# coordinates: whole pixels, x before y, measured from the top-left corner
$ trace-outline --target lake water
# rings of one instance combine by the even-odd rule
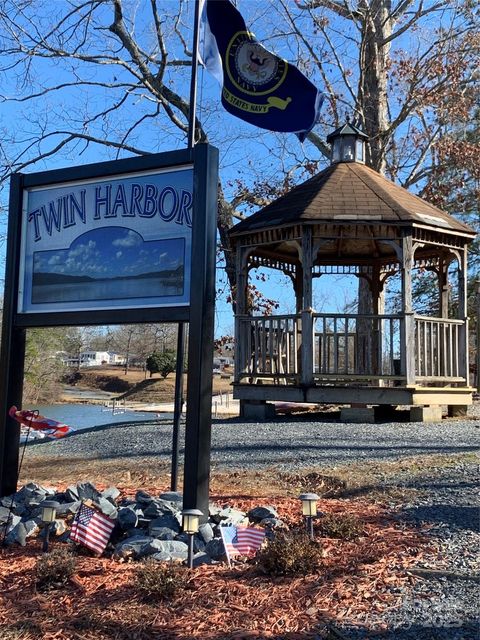
[[[57,420],[66,424],[76,430],[84,429],[102,425],[123,422],[143,422],[158,419],[159,414],[150,412],[130,411],[128,410],[119,412],[118,410],[113,414],[112,409],[107,409],[101,405],[75,404],[56,404],[54,405],[43,405],[36,407],[41,415]],[[170,414],[161,414],[161,418],[166,418]]]

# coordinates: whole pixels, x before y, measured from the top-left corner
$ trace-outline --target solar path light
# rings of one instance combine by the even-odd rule
[[[188,536],[188,561],[187,559],[188,568],[193,568],[193,549],[194,535],[199,531],[199,521],[201,516],[203,516],[203,512],[197,509],[186,509],[182,511],[182,519],[183,521],[182,526],[183,530]]]
[[[50,529],[51,531],[52,524],[55,520],[56,516],[56,512],[59,506],[60,506],[58,502],[50,500],[45,500],[40,504],[41,510],[41,519],[45,526],[44,529],[44,538],[42,548],[43,553],[48,551]]]
[[[302,511],[306,521],[306,529],[309,536],[312,541],[314,539],[313,524],[313,518],[317,516],[317,501],[320,499],[318,495],[314,493],[307,493],[299,495],[299,498],[302,503]]]

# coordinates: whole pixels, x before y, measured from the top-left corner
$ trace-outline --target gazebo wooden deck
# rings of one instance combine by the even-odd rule
[[[363,164],[365,134],[350,123],[331,133],[328,139],[332,146],[332,163],[328,168],[234,227],[230,232],[237,265],[236,339],[234,395],[245,403],[260,404],[270,401],[383,405],[437,405],[464,406],[471,403],[473,390],[468,379],[468,326],[466,302],[467,247],[476,235],[469,227],[378,174]],[[312,282],[325,274],[350,274],[366,280],[370,294],[370,307],[358,313],[316,313],[312,303]],[[259,266],[279,270],[291,278],[296,302],[296,314],[257,316],[248,313],[248,273]],[[438,283],[438,311],[436,317],[416,315],[412,298],[412,271],[417,267],[435,272]],[[398,313],[384,313],[382,293],[386,280],[395,275],[401,280],[401,303]],[[453,261],[457,266],[457,315],[449,318],[449,266]]]

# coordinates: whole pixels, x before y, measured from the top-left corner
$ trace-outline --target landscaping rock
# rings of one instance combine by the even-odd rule
[[[120,527],[124,530],[128,530],[136,527],[138,522],[138,517],[136,511],[131,507],[121,507],[117,513],[117,522]]]
[[[285,528],[285,524],[281,519],[272,517],[267,517],[260,521],[259,524],[266,529],[272,530]]]
[[[152,526],[151,522],[149,529],[149,535],[157,539],[162,540],[173,540],[177,537],[177,532],[168,527],[158,526]]]
[[[76,489],[78,495],[78,499],[83,500],[91,500],[97,502],[101,495],[100,493],[92,483],[88,482],[78,483],[77,482]]]
[[[59,502],[59,505],[56,511],[57,516],[65,516],[69,514],[75,514],[81,506],[81,501],[75,501],[71,502],[64,502],[63,504]]]
[[[194,553],[205,551],[206,545],[204,541],[197,535],[193,535],[193,549]],[[188,540],[189,536],[185,533],[181,533],[176,537],[176,541],[180,541],[188,546]]]
[[[174,514],[175,510],[170,502],[160,499],[153,499],[144,510],[144,515],[148,518],[156,518],[165,514]]]
[[[179,533],[181,529],[180,525],[176,517],[172,514],[165,514],[160,517],[156,518],[149,523],[149,530],[166,528],[170,529],[176,533]]]
[[[250,510],[247,515],[248,515],[249,520],[255,523],[259,523],[263,520],[267,518],[278,518],[278,514],[274,507],[270,506],[259,506],[261,507],[256,507]]]
[[[167,492],[161,493],[159,497],[164,500],[170,502],[175,503],[176,508],[180,509],[182,508],[183,500],[183,495],[179,492],[174,491],[171,491]]]
[[[219,512],[212,517],[212,520],[218,524],[220,522],[224,525],[236,525],[240,524],[245,523],[246,519],[246,515],[245,513],[230,507],[225,507],[227,508],[222,508]]]
[[[114,558],[120,559],[135,558],[139,557],[142,552],[142,548],[148,545],[152,542],[153,538],[146,536],[134,536],[124,540],[115,546],[114,554]]]
[[[79,501],[79,496],[77,488],[77,485],[71,485],[66,489],[65,494],[65,496],[67,501],[74,502]]]
[[[140,490],[136,492],[135,497],[135,501],[140,504],[145,505],[147,505],[154,500],[153,496],[152,496],[148,493],[142,490]]]
[[[24,523],[18,522],[10,531],[7,536],[5,542],[7,545],[18,544],[21,546],[26,546],[27,532]]]
[[[211,524],[209,523],[204,523],[199,526],[199,534],[205,543],[207,543],[214,538],[214,532]]]
[[[210,565],[215,563],[215,562],[207,553],[203,552],[199,552],[194,555],[193,560],[193,567],[197,567],[203,564],[207,564]]]
[[[52,524],[50,530],[52,535],[59,536],[63,535],[67,530],[67,527],[65,521],[60,519],[56,519]]]
[[[1,506],[0,509],[0,524],[2,524],[6,523],[9,518],[10,514],[15,512],[10,510],[10,508],[5,507]]]
[[[214,538],[208,542],[205,548],[205,552],[214,560],[218,560],[222,559],[225,555],[225,550],[223,542],[221,538]]]
[[[116,507],[110,500],[100,496],[96,502],[103,514],[114,520],[117,518],[118,511]]]
[[[120,491],[115,487],[113,486],[108,488],[101,492],[101,496],[111,502],[115,505],[116,504],[115,502],[118,498],[120,495]]]

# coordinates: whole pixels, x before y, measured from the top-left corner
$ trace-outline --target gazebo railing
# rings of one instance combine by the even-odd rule
[[[402,320],[401,316],[392,314],[388,315],[328,314],[313,314],[314,341],[313,346],[313,374],[315,382],[339,380],[366,380],[386,382],[403,379],[400,368],[400,329]]]
[[[301,339],[301,321],[299,316],[294,315],[260,317],[248,316],[237,316],[235,366],[236,380],[240,381],[246,377],[255,379],[266,378],[278,383],[297,382],[299,373],[299,361],[298,356]]]
[[[415,316],[416,382],[434,381],[461,382],[466,382],[466,352],[463,346],[463,338],[465,322],[461,320]]]
[[[402,342],[406,318],[397,314],[369,315],[347,314],[321,314],[304,312],[297,315],[265,316],[236,316],[235,382],[320,385],[359,383],[380,386],[406,384],[404,348]],[[466,365],[461,346],[465,332],[464,321],[414,316],[415,336],[408,344],[414,345],[415,384],[444,384],[464,382]]]

